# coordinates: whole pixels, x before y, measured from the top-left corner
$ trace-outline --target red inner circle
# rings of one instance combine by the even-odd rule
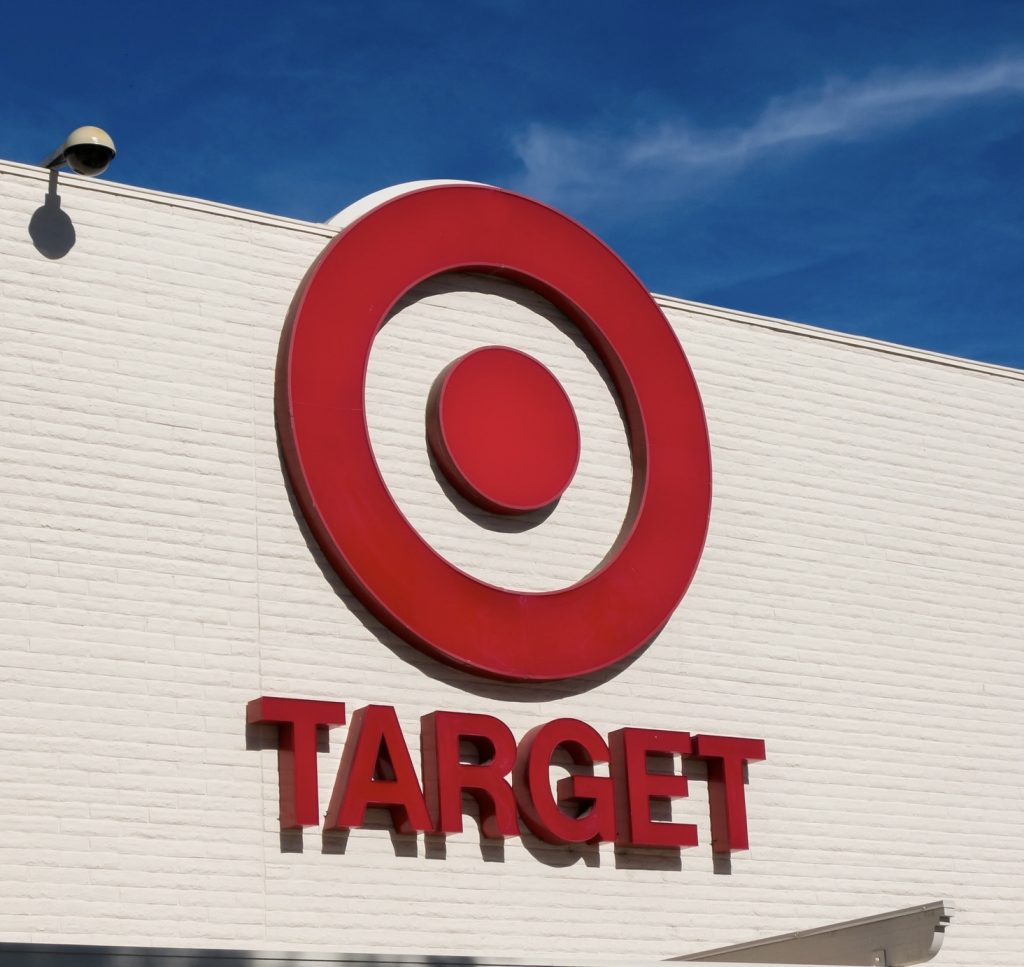
[[[570,483],[578,464],[580,445],[578,426],[570,401],[553,373],[533,358],[511,348],[492,346],[470,352],[445,369],[435,384],[428,403],[428,437],[438,463],[462,495],[486,509],[503,514],[525,513],[546,507],[559,498]]]

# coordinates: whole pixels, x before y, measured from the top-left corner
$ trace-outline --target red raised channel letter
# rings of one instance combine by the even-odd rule
[[[432,825],[411,758],[394,707],[371,705],[356,711],[353,715],[326,819],[327,828],[348,828],[362,826],[368,806],[388,807],[396,831],[403,833],[431,831]]]
[[[588,767],[609,761],[609,748],[598,732],[581,721],[563,718],[534,728],[527,733],[520,744],[514,775],[514,790],[521,814],[531,831],[546,842],[557,844],[614,841],[616,834],[614,789],[612,779],[591,774],[570,775],[557,782],[557,797],[552,792],[550,774],[553,756],[559,748],[565,750],[573,764]],[[559,804],[573,804],[577,807],[577,815],[568,814]]]
[[[486,838],[516,837],[519,833],[514,795],[507,778],[515,763],[516,743],[513,734],[504,723],[488,715],[439,711],[422,717],[421,751],[424,786],[437,833],[462,832],[462,792],[469,794],[478,803],[481,832]],[[474,763],[463,763],[460,754],[460,742],[471,744],[480,760]]]
[[[282,828],[297,828],[319,825],[320,818],[318,794],[317,745],[317,728],[345,724],[345,703],[275,697],[262,697],[249,702],[247,706],[247,724],[272,724],[278,727],[278,762],[280,809],[280,824]]]
[[[686,797],[689,793],[687,776],[673,772],[650,772],[648,759],[649,755],[689,757],[692,747],[690,733],[632,728],[623,728],[609,735],[612,755],[612,769],[616,787],[616,799],[620,817],[620,836],[628,845],[648,847],[688,847],[697,845],[697,829],[695,825],[651,820],[651,801]]]
[[[719,853],[749,849],[744,787],[744,764],[753,761],[763,761],[766,757],[764,740],[723,736],[699,735],[695,739],[695,755],[706,762],[713,852]]]

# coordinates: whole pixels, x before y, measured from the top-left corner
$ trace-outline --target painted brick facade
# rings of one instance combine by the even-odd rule
[[[529,686],[481,681],[425,658],[375,622],[329,569],[298,516],[277,451],[272,402],[278,334],[299,280],[333,232],[328,228],[62,176],[58,192],[76,239],[62,259],[43,256],[28,231],[47,191],[44,173],[0,163],[0,800],[0,940],[326,950],[660,958],[939,899],[954,900],[958,910],[938,962],[965,967],[1020,963],[1016,937],[1024,904],[1024,700],[1024,487],[1024,374],[664,299],[702,391],[713,446],[715,498],[708,544],[692,588],[662,635],[626,668],[582,682]],[[376,343],[366,392],[380,468],[407,516],[454,563],[488,580],[537,591],[574,582],[599,561],[618,531],[629,490],[629,455],[615,402],[586,348],[548,304],[503,282],[455,275],[430,282],[403,303]],[[397,706],[415,756],[420,715],[441,708],[498,715],[517,733],[558,716],[579,717],[604,733],[625,724],[765,738],[769,759],[751,767],[747,795],[752,850],[716,863],[710,849],[705,784],[696,776],[674,816],[698,824],[701,845],[681,853],[551,847],[532,839],[481,843],[474,824],[445,842],[361,828],[342,838],[278,832],[276,755],[259,729],[245,733],[245,702],[273,694]],[[454,504],[432,473],[422,440],[425,390],[442,366],[473,346],[498,342],[525,350],[554,369],[574,402],[584,440],[580,474],[552,516],[531,531],[493,531]],[[320,757],[321,801],[327,803],[346,731],[338,728]]]

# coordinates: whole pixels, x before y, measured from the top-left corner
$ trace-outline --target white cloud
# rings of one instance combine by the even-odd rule
[[[523,191],[549,198],[569,195],[583,201],[606,190],[627,177],[634,179],[671,173],[677,178],[712,170],[742,166],[780,149],[808,150],[822,143],[866,138],[882,130],[906,126],[968,100],[1003,93],[1024,93],[1024,57],[1015,57],[943,73],[877,73],[864,80],[833,79],[816,88],[770,100],[752,123],[745,127],[706,131],[690,125],[685,118],[668,118],[655,125],[617,135],[597,132],[579,133],[533,124],[514,143],[527,172],[519,185]]]

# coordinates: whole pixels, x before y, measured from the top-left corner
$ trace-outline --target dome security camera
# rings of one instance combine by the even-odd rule
[[[68,135],[63,144],[42,163],[45,168],[56,169],[66,165],[75,172],[90,177],[103,173],[117,153],[111,137],[103,129],[92,126],[84,126],[75,129]]]

